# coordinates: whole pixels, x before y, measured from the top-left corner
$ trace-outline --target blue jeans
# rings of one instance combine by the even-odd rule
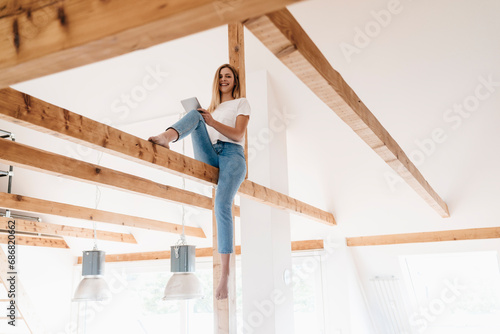
[[[215,214],[217,226],[218,242],[218,252],[222,254],[228,254],[233,252],[233,229],[232,206],[233,201],[238,189],[245,178],[246,172],[246,165],[243,146],[237,144],[220,141],[214,144],[211,143],[204,120],[200,113],[196,110],[192,110],[170,127],[178,132],[180,140],[191,134],[195,158],[198,160],[213,166],[219,168],[219,175],[215,200]]]

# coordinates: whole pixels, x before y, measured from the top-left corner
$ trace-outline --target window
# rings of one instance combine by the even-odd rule
[[[324,333],[323,295],[322,278],[321,256],[317,255],[303,254],[292,256],[294,312],[295,330],[296,333]]]

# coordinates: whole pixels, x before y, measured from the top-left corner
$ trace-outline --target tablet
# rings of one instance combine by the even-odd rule
[[[197,98],[196,97],[192,97],[187,99],[181,100],[181,103],[184,108],[186,112],[188,112],[192,110],[196,110],[199,108],[201,108],[201,106]]]

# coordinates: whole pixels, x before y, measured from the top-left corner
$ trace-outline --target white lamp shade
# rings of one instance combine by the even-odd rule
[[[84,301],[102,301],[107,299],[110,295],[109,287],[103,277],[99,276],[84,276],[84,277],[77,287],[73,300],[77,302]]]
[[[177,272],[172,275],[166,286],[164,295],[163,300],[181,300],[203,298],[202,284],[198,278],[194,273],[184,272]]]

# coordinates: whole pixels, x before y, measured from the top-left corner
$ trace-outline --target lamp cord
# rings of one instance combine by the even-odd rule
[[[187,243],[185,233],[185,207],[186,206],[182,205],[182,232],[179,239],[174,247],[175,255],[176,258],[179,258],[179,247],[182,245],[186,245]],[[184,177],[182,177],[182,189],[185,190],[186,186],[186,181]],[[182,154],[185,155],[185,142],[183,139],[182,144]],[[182,113],[178,116],[180,120],[185,114],[186,113]]]
[[[98,185],[96,185],[96,189],[95,206],[95,210],[97,210],[100,202],[101,196],[101,191]],[[93,220],[93,230],[94,234],[93,237],[94,245],[93,249],[95,250],[99,249],[97,247],[97,237],[96,222],[97,221]],[[103,152],[99,152],[99,154],[97,164],[99,167],[103,154]]]

